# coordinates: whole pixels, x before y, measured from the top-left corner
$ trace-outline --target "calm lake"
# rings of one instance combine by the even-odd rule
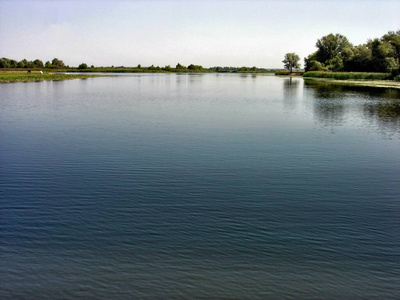
[[[268,75],[236,74],[130,74],[111,77],[55,82],[0,84],[0,299],[21,299],[400,299],[400,90],[337,86]]]

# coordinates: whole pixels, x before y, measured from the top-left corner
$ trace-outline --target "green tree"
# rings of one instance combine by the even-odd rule
[[[39,59],[37,59],[33,61],[34,66],[37,68],[43,68],[44,66],[43,62]]]
[[[9,61],[9,64],[10,68],[17,68],[18,62],[16,60],[12,59]]]
[[[88,67],[86,63],[81,63],[78,67],[78,69],[87,69]]]
[[[330,34],[325,36],[320,39],[318,39],[316,44],[317,50],[316,57],[318,61],[327,65],[327,62],[336,58],[342,58],[342,55],[345,49],[353,46],[346,37],[340,34]]]
[[[179,63],[178,63],[175,68],[178,70],[186,69],[186,67],[182,65]]]
[[[316,53],[316,52],[313,53],[304,58],[304,65],[305,71],[321,71],[315,67],[315,63],[317,62]],[[321,64],[320,61],[319,63]]]
[[[371,71],[380,72],[391,72],[393,68],[393,63],[398,63],[397,55],[395,47],[388,42],[377,38],[368,42],[368,48],[371,49],[372,54]],[[387,58],[393,58],[393,60]]]
[[[25,59],[21,60],[18,64],[18,67],[21,68],[28,68],[30,67],[29,65],[29,61],[28,63],[27,59]]]
[[[347,48],[346,53],[347,58],[344,62],[344,69],[345,71],[349,71],[366,72],[371,70],[372,53],[371,49],[368,48],[367,45],[363,44],[364,45],[360,45],[353,47],[355,48]]]
[[[399,61],[400,60],[393,57],[386,57],[385,60],[385,67],[387,72],[394,73],[398,71],[400,66]]]
[[[400,30],[395,31],[397,32],[391,31],[390,31],[382,37],[382,41],[390,43],[395,49],[397,58],[400,59]]]
[[[45,68],[52,68],[52,65],[50,61],[46,61],[45,66]]]
[[[204,68],[200,65],[198,65],[190,64],[187,68],[190,70],[201,70]]]
[[[54,58],[51,63],[53,67],[57,68],[61,68],[65,67],[65,65],[63,61],[58,59],[59,58]]]
[[[300,67],[299,60],[300,62],[300,57],[295,53],[286,53],[284,59],[282,62],[284,63],[284,67],[290,71],[291,74],[293,69],[294,68],[298,68]]]
[[[9,68],[10,66],[9,59],[5,58],[1,58],[0,61],[0,68]]]

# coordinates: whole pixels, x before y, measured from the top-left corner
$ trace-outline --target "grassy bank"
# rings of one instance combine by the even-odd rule
[[[316,81],[339,85],[355,86],[374,87],[387,88],[400,89],[400,83],[399,81],[389,80],[371,80],[349,79],[343,80],[331,78],[323,78],[309,77],[305,77],[304,80],[309,81]]]
[[[274,72],[274,75],[281,76],[302,76],[304,73],[304,71],[294,71],[291,73],[287,70],[279,70]]]
[[[323,81],[327,83],[354,86],[377,87],[391,88],[400,89],[400,81],[391,80],[392,78],[391,73],[378,73],[356,72],[329,72],[315,71],[311,71],[303,74],[304,80],[316,80]]]
[[[28,73],[25,71],[0,71],[0,83],[21,82],[26,82],[49,81],[56,81],[76,79],[84,79],[96,77],[101,77],[101,75],[74,74],[57,74],[45,72],[41,75],[39,71],[32,71],[32,73]]]
[[[311,71],[303,74],[303,77],[310,78],[327,78],[341,80],[387,80],[391,79],[391,74],[389,73],[376,73],[354,72],[327,72],[315,71]]]

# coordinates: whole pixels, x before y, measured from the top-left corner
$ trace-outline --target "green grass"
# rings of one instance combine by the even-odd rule
[[[37,70],[29,74],[24,71],[0,71],[0,83],[23,82],[51,81],[56,81],[76,79],[84,79],[96,77],[100,77],[102,75],[73,74],[75,75],[67,74],[58,74],[48,73],[40,74]]]
[[[285,70],[279,70],[281,71],[277,71],[273,74],[278,75],[288,75],[291,73],[289,71]]]
[[[287,70],[277,70],[279,71],[275,71],[274,75],[282,76],[291,75],[298,76],[303,75],[304,71],[294,71],[291,73]]]
[[[348,79],[344,80],[329,78],[321,78],[311,77],[307,77],[303,79],[307,82],[313,82],[311,81],[319,82],[322,84],[329,84],[349,86],[375,87],[383,88],[400,89],[400,83],[399,81],[389,80],[370,80]]]
[[[376,73],[354,72],[327,72],[315,71],[311,71],[303,74],[303,77],[316,78],[328,78],[342,80],[347,80],[351,79],[356,80],[387,80],[391,79],[391,74],[389,73]]]

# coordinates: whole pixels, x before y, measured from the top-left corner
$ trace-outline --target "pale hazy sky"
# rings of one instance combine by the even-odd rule
[[[168,65],[175,66],[178,62],[185,65],[192,64],[199,64],[205,67],[218,66],[252,66],[272,68],[281,68],[284,54],[288,52],[296,52],[302,59],[316,50],[315,46],[316,40],[330,33],[342,33],[355,45],[364,43],[370,38],[380,37],[387,32],[400,29],[400,0],[392,0],[331,1],[325,0],[248,1],[208,0],[195,1],[175,0],[126,1],[78,0],[0,0],[0,56],[20,60],[24,58],[31,60],[38,58],[44,62],[57,57],[70,66],[76,66],[84,61],[87,65],[105,66]]]

